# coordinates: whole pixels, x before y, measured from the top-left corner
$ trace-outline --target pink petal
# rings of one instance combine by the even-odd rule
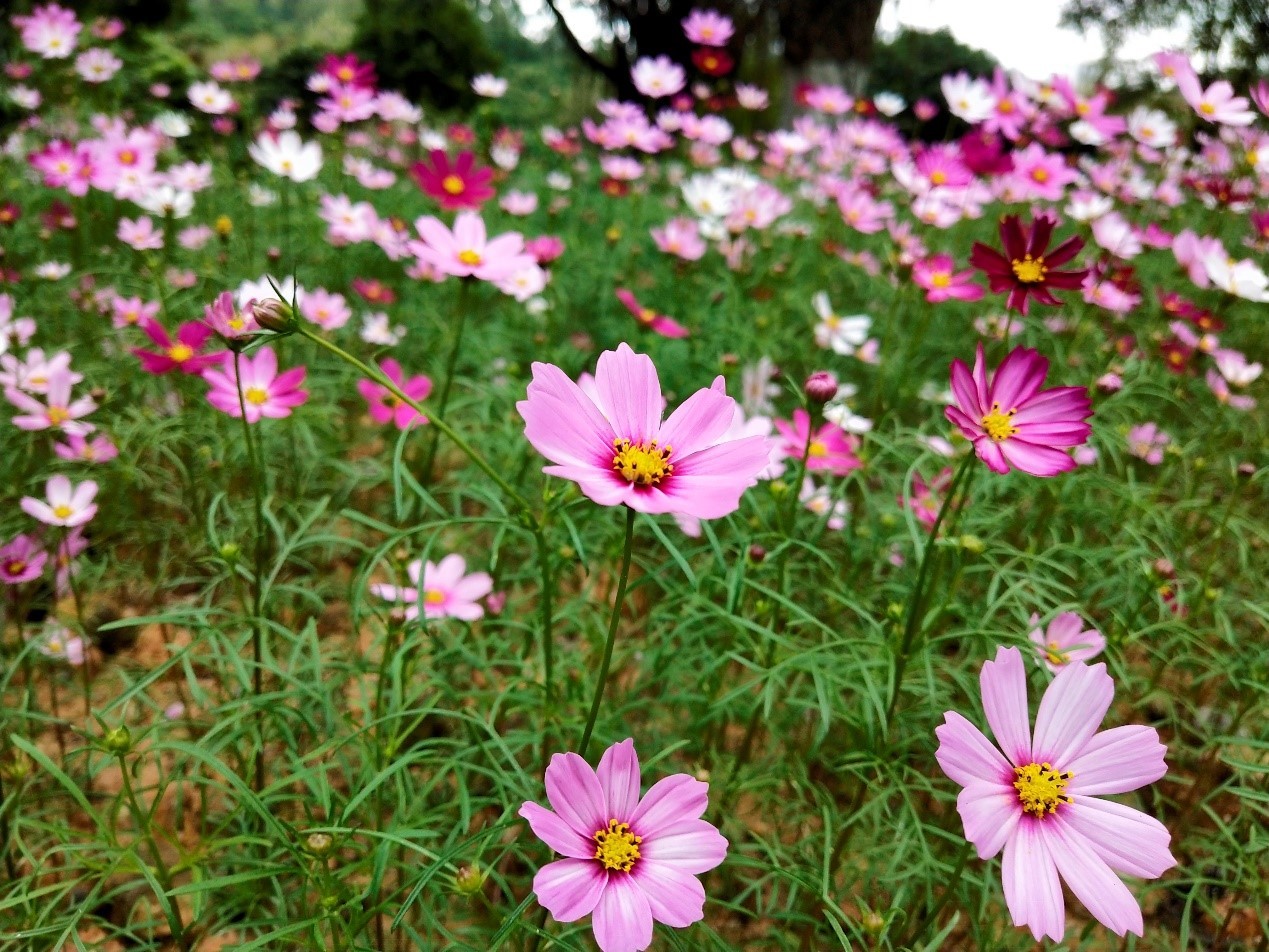
[[[966,839],[976,847],[979,857],[985,860],[994,857],[1006,843],[1023,817],[1017,792],[1011,785],[979,781],[966,786],[958,796],[957,808],[962,820]]]
[[[1094,735],[1064,768],[1073,774],[1067,789],[1067,794],[1089,796],[1117,794],[1137,789],[1161,778],[1167,770],[1164,760],[1166,750],[1154,728],[1142,725],[1128,725],[1111,729]]]
[[[935,757],[946,775],[957,783],[963,786],[982,781],[1004,782],[1012,777],[1011,766],[997,749],[979,729],[957,712],[946,712],[944,724],[936,728],[935,732],[940,742]]]
[[[674,454],[672,461],[713,445],[730,427],[736,407],[735,401],[723,393],[710,389],[702,389],[697,391],[681,404],[661,427],[658,436],[659,444],[673,448]]]
[[[660,830],[666,829],[684,820],[699,818],[708,806],[708,784],[697,780],[686,774],[674,774],[661,779],[650,788],[627,821],[646,839],[654,838]]]
[[[645,860],[637,863],[632,876],[647,900],[654,919],[676,928],[684,928],[702,919],[704,915],[703,907],[706,897],[703,886],[695,876],[670,866]]]
[[[656,369],[651,359],[645,355],[637,354],[624,342],[614,351],[603,352],[598,361],[595,378],[603,413],[611,423],[616,435],[638,443],[647,442],[656,436],[662,408],[662,396]]]
[[[1096,732],[1109,707],[1114,695],[1114,685],[1103,663],[1092,666],[1074,664],[1066,665],[1049,686],[1042,699],[1037,713],[1032,744],[1032,756],[1035,761],[1052,763],[1063,770]]]
[[[1074,460],[1062,451],[1035,444],[1013,437],[998,444],[999,450],[1010,465],[1023,472],[1040,477],[1049,477],[1077,468]]]
[[[607,890],[609,878],[601,865],[593,860],[563,859],[549,864],[538,871],[533,880],[533,890],[539,901],[558,922],[571,922],[581,918],[595,910],[597,904]]]
[[[671,825],[661,827],[653,833],[643,833],[646,824],[632,822],[632,826],[645,838],[640,851],[644,858],[668,865],[690,874],[699,874],[714,868],[724,861],[729,843],[713,825],[702,819],[685,819]]]
[[[995,660],[984,663],[980,675],[980,684],[985,714],[995,737],[1006,757],[1015,765],[1026,765],[1031,759],[1030,721],[1027,704],[1026,671],[1019,649],[1002,647],[997,650]]]
[[[610,818],[606,813],[606,804],[603,790],[592,768],[577,753],[554,754],[546,771],[545,782],[548,799],[553,810],[581,836],[588,839],[597,831],[606,827]]]
[[[593,466],[602,454],[611,453],[614,436],[613,428],[585,393],[557,367],[543,363],[533,363],[533,379],[528,388],[527,399],[517,403],[517,409],[526,423],[525,435],[533,447],[553,462],[564,464],[583,464]]]
[[[595,939],[602,952],[642,952],[651,944],[653,933],[653,917],[647,897],[630,876],[611,876],[594,910],[592,923]]]
[[[593,860],[595,852],[595,844],[580,835],[554,813],[533,802],[525,802],[519,811],[519,815],[528,821],[533,833],[557,853],[570,858]]]
[[[1009,465],[1006,463],[999,444],[984,435],[974,439],[973,446],[976,454],[992,471],[1003,475],[1009,473]]]
[[[1065,931],[1064,904],[1057,868],[1037,827],[1042,821],[1033,821],[1029,818],[1018,825],[1015,835],[1006,842],[1002,862],[1002,883],[1008,908],[1014,926],[1028,926],[1037,942],[1046,936],[1060,942]]]
[[[1060,814],[1037,823],[1052,858],[1067,886],[1101,924],[1122,937],[1127,931],[1142,936],[1143,924],[1140,906],[1126,886],[1096,854],[1082,835],[1070,828]]]
[[[608,814],[610,818],[631,817],[639,804],[640,786],[640,767],[633,740],[627,739],[608,748],[602,757],[597,772],[597,777],[606,795]]]
[[[980,406],[978,402],[978,392],[973,378],[968,367],[961,360],[957,359],[952,362],[950,376],[951,388],[961,410],[967,415],[982,416],[987,408]]]
[[[1061,818],[1085,838],[1099,857],[1117,872],[1149,879],[1156,878],[1177,864],[1169,849],[1170,833],[1158,820],[1140,811],[1119,803],[1085,796],[1076,796],[1073,803],[1059,810]]]

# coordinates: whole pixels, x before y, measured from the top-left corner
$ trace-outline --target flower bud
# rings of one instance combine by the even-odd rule
[[[132,748],[132,739],[130,731],[126,725],[121,725],[107,732],[102,738],[102,745],[107,752],[119,757],[126,755]]]
[[[476,863],[460,866],[455,876],[454,883],[456,889],[463,895],[473,896],[481,890],[485,882],[486,875]]]
[[[861,919],[861,926],[867,932],[873,935],[879,935],[886,929],[886,923],[884,917],[878,912],[871,910],[866,910]]]
[[[961,548],[976,554],[980,554],[985,551],[986,545],[982,539],[974,535],[965,534],[960,536],[958,542]]]
[[[837,378],[830,371],[816,371],[807,378],[804,384],[804,392],[810,402],[821,406],[833,399],[838,394],[839,386]]]
[[[254,317],[258,325],[266,329],[280,333],[290,331],[294,324],[295,316],[290,306],[284,302],[275,298],[268,298],[261,300],[251,300],[248,304],[247,309]]]
[[[236,562],[240,553],[240,548],[237,543],[227,542],[221,545],[219,551],[220,557],[227,562],[232,563]]]
[[[320,832],[315,832],[308,835],[304,842],[305,849],[312,854],[319,857],[329,854],[334,844],[333,838],[329,834]]]
[[[748,550],[748,557],[751,562],[757,564],[764,561],[768,552],[763,546],[756,544],[752,544]]]

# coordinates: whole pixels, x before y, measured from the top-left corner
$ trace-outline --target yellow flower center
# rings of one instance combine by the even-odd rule
[[[650,324],[657,316],[655,310],[648,308],[644,308],[639,311],[638,319],[641,323]]]
[[[813,458],[824,457],[828,455],[828,449],[822,441],[816,440],[810,443],[807,452],[808,457]]]
[[[1060,651],[1058,643],[1054,641],[1049,641],[1045,652],[1047,661],[1054,665],[1064,665],[1070,662],[1069,654],[1064,652]]]
[[[118,160],[121,164],[128,165],[134,164],[137,158],[135,153],[129,149],[125,149],[118,154]]]
[[[946,272],[934,272],[931,276],[931,283],[938,288],[945,288],[951,285],[951,280],[950,275]]]
[[[48,421],[51,426],[59,426],[69,419],[70,415],[67,409],[55,406],[50,406],[47,411],[46,416]]]
[[[934,185],[942,185],[946,183],[947,179],[946,173],[941,170],[935,170],[930,176],[930,182]]]
[[[268,398],[268,394],[264,389],[257,387],[251,387],[245,391],[244,396],[245,400],[253,405],[260,406],[267,402]]]
[[[1026,254],[1022,260],[1014,259],[1010,264],[1017,279],[1023,283],[1040,283],[1044,281],[1047,273],[1047,268],[1044,263],[1044,258],[1041,256],[1033,258],[1030,254]]]
[[[591,837],[596,844],[594,857],[609,871],[631,872],[636,861],[640,859],[639,845],[643,838],[633,834],[629,824],[610,818],[606,827],[595,832]]]
[[[194,350],[186,344],[177,344],[168,349],[168,357],[174,362],[179,364],[187,361],[194,356]]]
[[[1035,168],[1032,173],[1033,180],[1042,183],[1046,182],[1049,178],[1049,174],[1047,170],[1043,168]]]
[[[993,403],[991,411],[982,417],[980,422],[989,437],[995,442],[1000,443],[1015,435],[1020,431],[1011,422],[1018,410],[1015,408],[1003,413],[998,403]]]
[[[27,562],[15,559],[8,562],[4,565],[4,574],[8,576],[15,577],[19,575],[25,571],[27,567]]]
[[[73,514],[73,510],[69,505],[61,504],[53,507],[53,512],[56,518],[64,520],[68,518]]]
[[[668,462],[672,452],[672,446],[659,447],[656,440],[645,443],[634,444],[628,439],[618,438],[613,441],[615,453],[612,459],[612,469],[629,483],[645,487],[658,485],[667,477],[673,474],[675,468]]]
[[[444,593],[438,590],[430,589],[424,591],[424,602],[429,605],[439,605],[443,603],[446,597]]]
[[[1013,784],[1025,812],[1041,820],[1047,815],[1056,814],[1059,804],[1074,802],[1064,791],[1073,775],[1069,772],[1058,772],[1048,762],[1014,767],[1015,779]]]
[[[1014,104],[1011,99],[1006,98],[1000,101],[997,105],[998,112],[1008,114],[1014,112]]]
[[[464,181],[457,175],[451,174],[443,178],[441,185],[444,191],[451,195],[457,196],[463,192],[465,187]]]
[[[1211,115],[1215,113],[1215,106],[1209,102],[1204,102],[1200,104],[1199,110],[1205,115]]]
[[[476,266],[482,263],[481,255],[473,250],[467,249],[459,252],[457,256],[459,261],[468,266]]]

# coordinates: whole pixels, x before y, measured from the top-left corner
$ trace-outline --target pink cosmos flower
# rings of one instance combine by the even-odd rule
[[[685,88],[686,76],[684,69],[666,56],[644,57],[637,60],[631,70],[632,81],[636,89],[644,95],[655,99],[673,95]]]
[[[36,7],[30,15],[15,15],[10,20],[21,32],[21,41],[27,50],[37,53],[44,59],[60,59],[68,57],[74,50],[83,27],[73,12],[54,3]]]
[[[738,508],[740,497],[769,463],[770,441],[761,435],[729,440],[725,435],[732,422],[736,404],[726,393],[721,375],[710,388],[698,390],[664,421],[660,381],[651,359],[623,344],[599,356],[593,397],[585,393],[556,366],[535,361],[526,400],[517,403],[529,442],[553,463],[542,471],[577,482],[585,495],[602,506],[623,504],[645,513],[681,513],[707,519],[722,517]]]
[[[797,461],[807,454],[807,471],[824,471],[836,475],[845,475],[863,465],[855,453],[859,446],[858,439],[833,423],[825,422],[810,436],[810,417],[805,409],[794,409],[792,422],[776,419],[774,423],[782,438],[779,448],[781,457]]]
[[[153,222],[149,216],[141,216],[135,221],[125,218],[120,219],[117,230],[117,238],[137,251],[162,249],[164,242],[164,230],[155,228]]]
[[[695,8],[681,23],[688,41],[704,46],[723,47],[728,43],[734,32],[734,25],[730,18],[714,10]]]
[[[300,314],[306,319],[328,331],[337,329],[345,325],[350,320],[352,313],[343,295],[320,288],[314,288],[306,293],[299,303]]]
[[[927,529],[932,529],[936,521],[943,502],[942,496],[950,486],[953,476],[953,469],[945,466],[929,484],[919,473],[913,473],[911,495],[907,500],[901,494],[897,500],[901,508],[911,507],[914,515],[921,525]]]
[[[240,310],[235,306],[234,295],[227,290],[219,294],[212,304],[205,306],[203,323],[224,340],[232,340],[253,334],[260,330],[251,307]]]
[[[58,544],[55,555],[55,589],[60,598],[71,594],[69,582],[72,575],[78,575],[79,567],[75,559],[89,547],[82,525],[70,529]]]
[[[24,534],[20,534],[0,547],[0,583],[7,585],[17,585],[32,581],[40,577],[48,559],[48,555],[33,538]]]
[[[72,387],[75,381],[83,378],[67,369],[59,368],[49,374],[44,404],[27,393],[14,387],[5,389],[5,399],[24,413],[13,418],[12,423],[21,429],[30,431],[50,429],[60,430],[68,435],[75,434],[83,435],[93,431],[95,426],[80,419],[96,411],[97,405],[89,395],[72,400]]]
[[[945,416],[973,443],[977,456],[997,473],[1008,473],[1011,467],[1035,476],[1046,477],[1074,469],[1076,464],[1061,448],[1078,446],[1086,440],[1092,429],[1085,421],[1093,413],[1084,387],[1059,387],[1041,390],[1050,363],[1035,350],[1015,347],[997,369],[989,383],[985,370],[983,345],[978,345],[973,372],[959,359],[952,361],[951,384],[957,405],[946,407]]]
[[[554,754],[546,771],[545,783],[550,810],[528,800],[519,811],[536,836],[564,858],[540,868],[533,881],[534,894],[557,922],[573,922],[591,913],[594,937],[602,952],[642,952],[652,943],[655,920],[680,929],[704,918],[705,892],[697,877],[723,862],[729,844],[713,825],[701,818],[707,806],[708,785],[682,773],[662,778],[641,798],[640,767],[631,738],[607,748],[596,772],[577,753]]]
[[[1030,634],[1030,639],[1036,647],[1039,657],[1054,674],[1073,662],[1082,662],[1092,659],[1102,652],[1106,645],[1106,638],[1096,629],[1084,629],[1084,622],[1078,614],[1073,612],[1063,612],[1055,617],[1049,624],[1047,631],[1038,626],[1039,616],[1033,613],[1030,618],[1030,624],[1034,627]]]
[[[1227,80],[1217,80],[1204,90],[1198,76],[1191,70],[1178,72],[1176,76],[1177,87],[1186,101],[1200,118],[1208,122],[1227,125],[1240,126],[1250,125],[1255,119],[1255,114],[1250,108],[1248,99],[1236,96],[1232,86]]]
[[[357,382],[357,388],[369,405],[370,416],[378,424],[393,423],[400,430],[404,430],[416,424],[427,424],[427,418],[394,395],[388,388],[369,380],[364,379]],[[432,390],[432,383],[428,377],[419,375],[406,380],[399,363],[391,357],[379,363],[380,369],[408,396],[417,402],[425,400]]]
[[[103,434],[90,441],[80,434],[68,434],[66,443],[58,443],[54,445],[54,452],[59,458],[70,461],[79,461],[91,463],[104,463],[118,457],[118,449],[111,439]]]
[[[91,480],[75,485],[64,475],[55,475],[46,481],[46,500],[40,500],[33,497],[23,497],[20,501],[21,509],[34,518],[48,525],[60,527],[73,527],[85,524],[95,516],[98,506],[93,502],[98,490],[98,484]]]
[[[127,298],[116,296],[111,303],[113,326],[117,328],[138,325],[156,318],[160,309],[160,302],[156,301],[150,302],[143,301],[140,297],[133,297]]]
[[[639,324],[667,338],[683,338],[689,336],[689,330],[668,316],[657,313],[654,309],[642,307],[631,291],[619,287],[616,291],[616,296],[635,318]]]
[[[662,229],[651,229],[651,235],[659,250],[689,261],[699,260],[706,253],[707,245],[700,235],[698,225],[694,219],[680,217],[669,220]]]
[[[1060,942],[1065,930],[1065,911],[1059,877],[1099,922],[1119,935],[1144,933],[1140,907],[1117,873],[1155,879],[1174,865],[1168,831],[1153,817],[1100,796],[1130,792],[1165,775],[1164,749],[1153,727],[1123,726],[1098,733],[1098,728],[1111,703],[1115,687],[1103,664],[1071,663],[1062,669],[1044,692],[1032,732],[1027,707],[1026,669],[1019,649],[1001,647],[994,660],[983,665],[980,679],[984,711],[1000,750],[961,714],[949,711],[936,733],[940,742],[936,757],[945,774],[964,788],[957,801],[966,836],[983,860],[1003,851],[1002,878],[1007,907],[1015,926],[1027,926],[1037,941],[1046,936]]]
[[[955,262],[951,255],[939,254],[917,262],[913,266],[912,278],[915,283],[926,290],[927,301],[937,303],[949,300],[975,301],[983,297],[985,289],[971,280],[976,273],[974,269],[955,272]]]
[[[401,587],[385,584],[374,584],[369,588],[374,595],[388,600],[404,603],[406,619],[413,620],[418,619],[420,603],[423,607],[425,618],[451,617],[466,621],[474,621],[483,617],[484,611],[478,600],[492,591],[492,579],[487,573],[478,572],[467,575],[465,559],[460,555],[451,553],[436,564],[415,560],[406,567],[412,587]]]
[[[1246,412],[1255,408],[1256,400],[1251,396],[1233,393],[1227,381],[1217,370],[1209,368],[1205,375],[1205,381],[1211,391],[1221,403],[1238,410]]]
[[[1132,427],[1126,437],[1130,453],[1152,465],[1161,465],[1165,450],[1172,441],[1170,435],[1163,431],[1152,421]]]
[[[177,371],[190,375],[202,373],[221,359],[221,354],[205,354],[199,353],[213,334],[212,328],[200,321],[185,322],[178,327],[175,339],[171,337],[165,328],[155,320],[146,320],[141,325],[141,329],[160,349],[156,351],[133,347],[132,352],[141,362],[143,369],[149,374],[162,375]]]
[[[262,418],[284,418],[290,415],[293,409],[307,401],[308,393],[300,388],[306,375],[306,368],[302,366],[278,373],[276,355],[271,347],[262,347],[253,358],[244,354],[240,356],[240,379],[234,380],[234,357],[229,354],[222,355],[222,370],[206,369],[202,377],[211,387],[207,400],[216,408],[233,417],[242,418],[244,405],[247,422],[254,424]],[[242,394],[240,403],[239,386]]]
[[[518,232],[508,232],[488,241],[484,221],[477,212],[463,211],[458,214],[452,233],[437,217],[422,216],[414,222],[421,239],[409,241],[409,248],[421,264],[430,265],[442,274],[491,281],[503,280],[534,263],[533,258],[524,252],[524,240]]]

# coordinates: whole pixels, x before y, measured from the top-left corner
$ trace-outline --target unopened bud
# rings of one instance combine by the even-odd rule
[[[30,758],[20,751],[12,751],[11,760],[0,762],[0,777],[8,781],[21,781],[31,772],[32,764]]]
[[[861,925],[866,932],[875,935],[879,935],[886,929],[886,923],[884,917],[876,911],[868,910],[863,915],[861,919]]]
[[[958,541],[961,548],[976,554],[980,554],[985,551],[986,545],[984,541],[975,535],[965,534],[960,536]]]
[[[477,864],[462,865],[455,876],[454,883],[457,890],[463,895],[472,896],[479,892],[483,887],[486,878],[485,874]]]
[[[236,562],[240,553],[240,548],[237,543],[227,542],[221,545],[219,551],[221,558],[227,562],[232,563]]]
[[[120,757],[128,753],[132,747],[132,739],[130,731],[126,725],[121,725],[107,732],[102,739],[103,748],[110,753]]]
[[[285,332],[291,330],[295,320],[294,313],[289,305],[282,301],[275,298],[267,298],[262,300],[253,300],[248,303],[248,309],[254,317],[258,325],[268,330],[279,332]]]
[[[334,844],[333,838],[328,834],[319,832],[315,832],[308,835],[305,841],[305,848],[311,853],[319,857],[324,856],[330,852]]]
[[[822,405],[830,401],[838,394],[839,384],[835,375],[828,371],[816,371],[807,378],[804,384],[804,392],[810,402],[818,405]]]
[[[748,548],[748,557],[750,561],[756,564],[764,561],[767,555],[767,551],[762,545],[754,544]]]

